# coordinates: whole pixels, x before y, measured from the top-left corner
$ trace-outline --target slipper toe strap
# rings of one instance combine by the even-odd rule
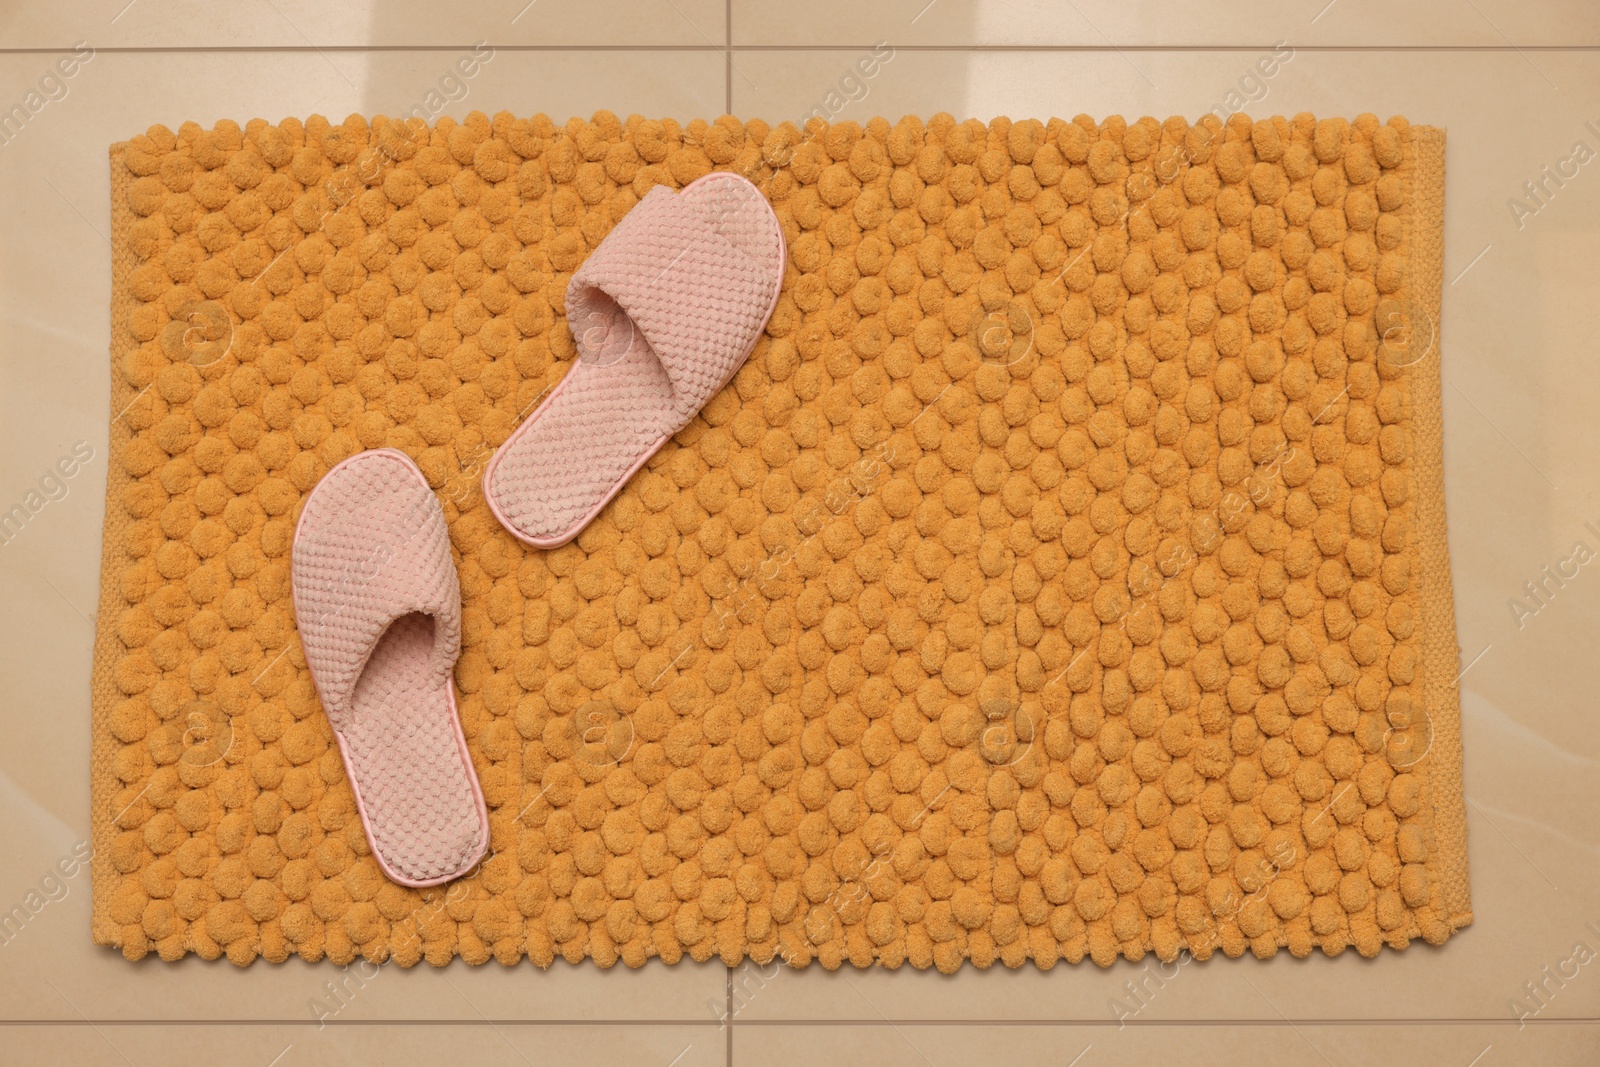
[[[433,616],[435,629],[429,671],[445,675],[457,659],[460,639],[460,590],[443,515],[430,497],[398,492],[382,494],[351,514],[333,516],[297,544],[297,594],[301,617],[296,619],[305,654],[336,729],[346,721],[358,680],[381,638],[395,620],[414,612]]]
[[[699,410],[721,386],[750,347],[752,336],[762,328],[773,282],[769,273],[714,229],[703,208],[661,186],[656,186],[621,220],[572,276],[567,293],[567,312],[582,356],[590,355],[585,339],[589,326],[605,325],[618,307],[653,350],[672,386],[674,407],[687,416]]]

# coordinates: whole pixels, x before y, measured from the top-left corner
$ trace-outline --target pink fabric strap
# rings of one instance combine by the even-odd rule
[[[299,539],[295,547],[305,617],[296,619],[305,653],[314,670],[332,724],[343,727],[355,687],[378,641],[395,620],[413,612],[434,617],[434,644],[429,664],[430,672],[447,673],[458,656],[460,636],[459,585],[443,516],[432,496],[389,490],[378,495],[354,516],[331,516]]]
[[[593,358],[592,346],[585,341],[585,324],[614,317],[611,301],[626,314],[663,366],[673,391],[673,406],[687,416],[700,409],[747,354],[750,307],[766,307],[772,285],[772,275],[713,229],[702,207],[662,186],[656,186],[620,221],[570,279],[566,306],[581,356]]]

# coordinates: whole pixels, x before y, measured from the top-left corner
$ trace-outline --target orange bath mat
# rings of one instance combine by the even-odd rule
[[[1439,331],[1443,133],[1396,119],[1065,120],[784,125],[474,115],[461,124],[349,120],[159,127],[111,149],[115,260],[110,465],[93,701],[94,939],[129,956],[467,961],[708,959],[931,966],[1275,953],[1440,943],[1468,920],[1455,641],[1440,472]],[[562,296],[572,271],[651,185],[683,186],[716,168],[745,173],[773,202],[790,249],[782,299],[749,363],[571,544],[548,553],[521,545],[494,520],[479,491],[483,464],[572,363]],[[464,596],[459,711],[491,815],[489,857],[459,882],[416,891],[386,881],[368,847],[296,634],[287,568],[293,523],[319,476],[354,452],[384,446],[411,455],[442,500]]]

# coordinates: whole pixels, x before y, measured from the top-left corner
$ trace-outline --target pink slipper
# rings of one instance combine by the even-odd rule
[[[580,357],[552,393],[494,454],[484,473],[484,495],[497,518],[520,540],[539,548],[556,548],[577,536],[651,456],[729,382],[755,347],[778,300],[786,255],[781,226],[764,196],[746,178],[716,171],[676,193],[657,185],[622,219],[572,276],[565,300]]]
[[[299,519],[292,548],[292,588],[298,629],[311,675],[335,733],[373,854],[387,876],[401,885],[423,887],[443,883],[468,871],[485,853],[489,836],[485,802],[461,731],[451,673],[459,654],[461,597],[443,512],[421,472],[403,452],[383,448],[361,453],[334,466],[314,488]]]

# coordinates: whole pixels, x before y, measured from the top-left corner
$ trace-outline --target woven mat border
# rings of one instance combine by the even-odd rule
[[[1459,660],[1444,501],[1440,326],[1442,293],[1445,130],[1415,126],[1414,210],[1408,214],[1411,224],[1413,327],[1420,311],[1431,328],[1431,351],[1413,367],[1413,439],[1416,443],[1419,574],[1418,602],[1421,614],[1424,703],[1431,720],[1432,746],[1429,763],[1441,902],[1453,931],[1471,923],[1458,675]]]

